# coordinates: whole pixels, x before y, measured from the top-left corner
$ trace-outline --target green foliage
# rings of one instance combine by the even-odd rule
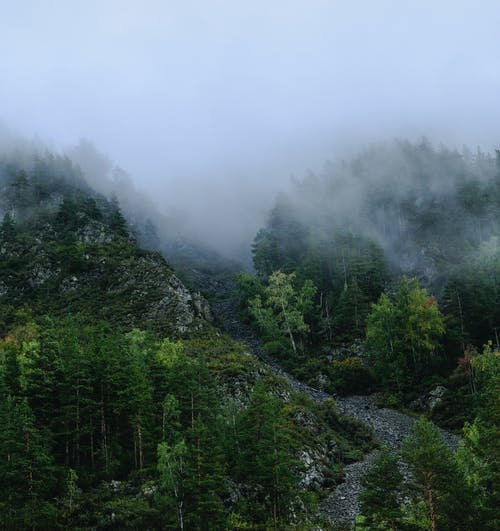
[[[102,512],[98,513],[98,517],[97,525],[99,529],[114,530],[130,529],[135,530],[139,528],[144,529],[153,529],[157,528],[159,520],[158,510],[150,505],[147,500],[128,497],[121,498],[115,497],[102,505]]]
[[[306,321],[310,328],[306,356],[295,356],[288,367],[302,373],[307,359],[309,373],[316,366],[318,370],[309,380],[316,380],[332,347],[348,349],[350,344],[364,336],[371,304],[379,300],[379,318],[385,320],[393,335],[404,338],[391,354],[379,345],[377,356],[386,358],[377,371],[389,386],[403,389],[418,382],[424,387],[431,374],[445,375],[455,369],[458,358],[463,355],[468,344],[479,348],[490,339],[498,342],[500,316],[499,295],[500,265],[498,239],[500,232],[500,196],[498,159],[484,153],[456,152],[441,148],[436,150],[426,138],[414,143],[399,140],[367,149],[349,163],[329,164],[321,175],[310,175],[294,182],[288,193],[278,197],[263,228],[257,234],[254,243],[254,265],[259,279],[264,282],[276,270],[295,275],[298,286],[308,279],[317,287],[314,309]],[[403,273],[420,277],[429,290],[438,295],[446,332],[437,331],[443,327],[419,300],[413,301],[413,318],[401,316],[408,324],[400,330],[401,322],[389,322],[390,312],[384,317],[380,295],[385,291],[389,301],[397,306],[388,289],[391,281],[397,281]],[[457,427],[465,420],[470,402],[466,391],[455,386],[452,395],[458,411],[454,414],[451,406],[441,412],[442,421]],[[279,355],[287,346],[270,324],[264,334],[275,338],[266,345],[267,352]],[[271,316],[263,314],[261,320],[269,324]],[[437,334],[429,334],[425,326],[430,326]],[[400,301],[410,309],[410,302]]]
[[[110,228],[114,233],[123,238],[128,238],[129,234],[126,221],[119,207],[118,201],[114,197],[111,203],[111,213],[109,219]]]
[[[430,373],[437,364],[437,353],[440,338],[444,331],[444,324],[435,299],[419,286],[417,280],[403,278],[399,284],[393,300],[383,293],[378,303],[374,304],[368,319],[366,343],[366,358],[375,375],[387,386],[400,389],[413,384]]]
[[[25,398],[8,395],[0,398],[0,422],[2,426],[0,433],[0,490],[1,497],[0,508],[0,521],[3,529],[25,529],[37,526],[50,527],[55,524],[56,510],[53,504],[49,501],[57,480],[57,473],[42,433],[36,426],[32,410]]]
[[[396,530],[401,519],[400,497],[402,488],[403,477],[398,468],[398,458],[393,454],[391,454],[385,447],[378,456],[372,467],[362,479],[361,483],[363,487],[363,491],[359,495],[362,514],[367,517],[368,521],[378,528],[383,528],[385,527]]]
[[[257,271],[263,277],[271,276],[273,269],[296,273],[299,284],[309,280],[317,286],[319,308],[315,309],[312,322],[320,337],[340,343],[362,337],[365,318],[371,302],[375,301],[380,294],[388,278],[388,268],[382,251],[374,242],[357,234],[335,230],[333,236],[327,231],[311,232],[307,239],[294,239],[292,245],[302,247],[301,252],[295,252],[296,258],[292,262],[288,254],[269,251],[267,242],[272,238],[280,238],[290,241],[290,236],[278,236],[269,229],[273,235],[257,236],[254,248],[254,260]],[[284,243],[280,240],[273,249],[278,248]]]
[[[249,308],[249,301],[253,300],[257,297],[264,298],[264,286],[260,280],[255,276],[245,272],[241,272],[236,277],[236,284],[239,297],[237,309],[238,309],[239,315],[242,320],[248,322],[253,318]]]
[[[183,286],[172,280],[172,270],[161,255],[138,248],[116,200],[108,200],[89,189],[79,174],[67,161],[52,159],[48,156],[36,158],[34,166],[25,171],[20,181],[16,170],[8,169],[5,186],[0,179],[0,191],[4,187],[15,192],[0,196],[0,211],[6,212],[0,230],[0,246],[3,250],[0,265],[0,326],[5,331],[14,320],[15,311],[27,305],[34,314],[49,314],[62,316],[76,313],[85,315],[88,321],[105,320],[130,330],[135,326],[154,329],[159,335],[188,335],[206,328],[207,324],[194,304],[188,305],[183,319],[179,316],[175,303],[164,298],[166,292],[184,290]],[[0,161],[0,173],[3,177],[2,161]],[[192,325],[184,325],[183,320]]]
[[[91,191],[69,159],[48,154],[22,164],[13,158],[0,161],[0,251],[0,478],[0,527],[7,529],[118,528],[253,529],[314,527],[304,515],[315,508],[315,495],[298,488],[303,471],[298,457],[303,449],[328,448],[331,459],[323,488],[331,488],[342,476],[341,463],[358,459],[375,444],[371,433],[356,422],[340,417],[332,400],[314,405],[265,372],[244,347],[215,334],[179,341],[178,306],[164,307],[172,271],[160,255],[138,249],[116,201],[109,201]],[[407,391],[444,366],[450,371],[462,352],[450,396],[463,401],[463,418],[470,417],[456,458],[441,442],[435,427],[421,419],[402,451],[416,479],[402,516],[398,512],[399,475],[393,458],[384,452],[365,480],[363,526],[420,528],[457,529],[498,529],[499,356],[489,343],[480,355],[465,347],[495,338],[499,319],[498,172],[494,181],[490,160],[478,154],[474,161],[449,152],[436,152],[426,142],[413,146],[402,143],[396,181],[376,178],[381,166],[375,153],[367,153],[346,166],[346,173],[298,182],[290,197],[280,196],[253,248],[257,276],[242,274],[237,279],[242,317],[259,325],[269,353],[288,356],[289,363],[314,385],[319,372],[327,376],[326,388],[339,392],[360,392],[370,387],[371,376],[358,357],[330,362],[331,347],[347,348],[368,329],[366,359],[388,391]],[[446,366],[436,362],[444,327],[437,304],[415,281],[402,280],[394,296],[382,295],[402,256],[416,272],[424,272],[442,297],[446,326]],[[339,205],[354,182],[362,201],[347,211]],[[158,247],[157,235],[149,224],[142,235],[149,247]],[[445,190],[433,177],[434,167],[451,176]],[[191,328],[204,330],[202,321],[195,318]],[[402,175],[411,175],[412,182],[400,186]],[[386,256],[393,261],[390,273]]]
[[[365,394],[369,392],[373,387],[374,382],[373,377],[364,365],[362,361],[359,357],[352,357],[341,361],[333,360],[327,368],[327,373],[332,392],[340,394],[358,393]]]
[[[471,500],[473,504],[477,520],[487,529],[493,529],[498,528],[500,521],[500,514],[497,501],[500,494],[500,451],[498,443],[500,436],[500,353],[489,345],[484,346],[483,353],[473,360],[474,369],[477,376],[477,416],[472,424],[466,424],[458,454],[458,462],[461,469],[466,478],[467,484],[472,493]]]
[[[452,363],[456,361],[459,352],[464,353],[467,344],[472,344],[479,348],[490,340],[498,341],[500,314],[500,247],[498,235],[483,242],[475,252],[466,255],[464,260],[448,279],[443,291],[443,309],[446,314],[447,322],[447,329],[446,340],[450,352],[456,354],[451,357]]]
[[[442,441],[438,430],[433,424],[422,417],[416,422],[411,435],[403,444],[402,449],[403,458],[409,464],[414,477],[414,486],[413,501],[408,510],[408,519],[420,519],[421,528],[440,529],[473,529],[475,516],[472,509],[472,503],[471,492],[468,488],[466,480],[451,451]]]
[[[297,355],[298,347],[297,340],[304,337],[310,329],[305,320],[306,316],[312,311],[313,299],[316,289],[311,281],[306,281],[300,290],[296,290],[293,285],[295,274],[286,274],[280,271],[274,271],[269,278],[269,283],[264,292],[265,296],[264,303],[258,294],[250,303],[250,312],[255,319],[258,326],[264,333],[267,338],[271,340],[283,337],[289,340],[293,353]]]
[[[347,342],[353,338],[362,337],[363,325],[369,310],[369,306],[363,293],[360,288],[356,278],[342,291],[335,307],[333,322],[334,336],[337,341],[343,342]]]
[[[285,194],[281,194],[277,197],[276,204],[270,213],[267,227],[258,232],[253,246],[254,262],[257,272],[265,278],[271,275],[273,271],[281,269],[285,272],[294,271],[302,258],[308,231],[296,214],[294,206]]]
[[[16,238],[17,233],[16,226],[14,220],[10,214],[6,213],[0,226],[0,237],[1,241],[8,244],[14,242]]]
[[[251,504],[242,510],[249,516],[253,513],[258,523],[268,523],[274,528],[279,528],[288,520],[292,502],[299,494],[298,485],[300,466],[294,455],[298,447],[297,440],[293,435],[293,424],[286,414],[282,401],[271,395],[269,390],[261,380],[253,389],[248,407],[242,413],[237,421],[235,446],[239,449],[235,465],[236,477],[242,481],[248,482],[254,489],[258,489],[258,494]]]
[[[170,447],[167,443],[160,443],[158,446],[158,459],[159,485],[161,490],[160,499],[160,505],[164,506],[167,512],[176,514],[178,527],[184,530],[184,501],[185,495],[186,469],[185,462],[188,452],[185,442],[181,441]]]

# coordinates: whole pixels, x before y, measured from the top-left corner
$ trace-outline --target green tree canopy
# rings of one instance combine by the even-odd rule
[[[293,284],[295,273],[287,274],[279,270],[271,274],[268,285],[265,289],[265,298],[263,302],[259,294],[250,302],[250,310],[256,320],[258,325],[268,336],[272,337],[277,334],[288,338],[293,352],[298,353],[297,338],[303,337],[309,330],[309,326],[306,322],[305,317],[311,310],[316,289],[311,280],[306,280],[301,289],[297,290]]]
[[[366,354],[367,360],[377,377],[388,386],[395,386],[400,389],[416,382],[430,373],[437,361],[440,339],[444,332],[444,323],[435,298],[420,287],[416,279],[403,278],[398,285],[395,295],[391,298],[383,293],[378,302],[374,304],[367,323]]]

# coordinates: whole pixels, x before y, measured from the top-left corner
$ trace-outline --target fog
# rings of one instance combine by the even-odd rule
[[[140,201],[148,212],[156,209],[165,215],[164,221],[180,232],[193,235],[233,257],[244,253],[279,189],[286,187],[292,174],[301,177],[309,170],[320,171],[326,161],[348,158],[363,145],[397,136],[412,139],[423,136],[460,150],[463,144],[491,151],[500,144],[500,33],[500,5],[496,0],[470,1],[294,1],[265,2],[126,0],[42,1],[3,2],[0,24],[0,121],[17,135],[38,139],[53,149],[71,154],[82,166],[95,186],[109,193],[111,181],[130,210]],[[83,158],[81,138],[90,140],[104,156]]]

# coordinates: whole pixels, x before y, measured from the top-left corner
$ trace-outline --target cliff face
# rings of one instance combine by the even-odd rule
[[[0,208],[4,214],[0,230],[0,306],[4,308],[3,314],[11,314],[21,308],[28,307],[36,313],[52,313],[58,315],[69,313],[82,313],[94,319],[103,319],[129,329],[136,327],[151,328],[165,336],[188,337],[207,328],[211,319],[208,303],[198,294],[190,292],[176,276],[166,260],[158,253],[140,249],[116,203],[96,194],[82,182],[63,178],[53,183],[49,177],[34,179],[23,171],[10,169],[0,179]]]

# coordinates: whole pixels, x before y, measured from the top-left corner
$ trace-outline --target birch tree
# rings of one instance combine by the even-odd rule
[[[298,339],[311,330],[305,320],[306,314],[312,309],[314,296],[316,292],[316,288],[310,280],[306,280],[301,289],[297,290],[294,286],[295,273],[286,274],[279,270],[272,273],[269,278],[269,283],[264,292],[264,302],[258,294],[250,303],[250,311],[255,318],[258,325],[268,337],[281,336],[287,338],[294,353],[298,352]]]

